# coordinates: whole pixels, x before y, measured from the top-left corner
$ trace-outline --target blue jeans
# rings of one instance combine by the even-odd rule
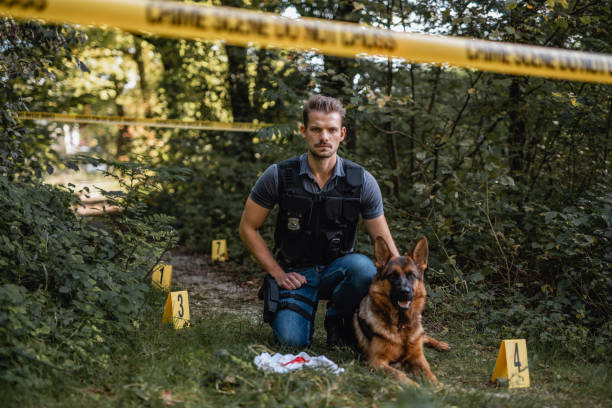
[[[376,273],[376,268],[371,259],[364,255],[353,253],[339,258],[328,265],[324,265],[293,269],[288,271],[296,272],[306,277],[307,283],[294,290],[288,290],[280,288],[280,294],[288,292],[306,297],[314,303],[314,308],[307,303],[295,298],[289,297],[282,301],[293,303],[312,315],[312,320],[306,318],[301,314],[287,308],[281,309],[277,312],[272,323],[275,339],[280,344],[285,346],[304,347],[310,344],[314,331],[314,318],[316,311],[316,307],[318,299],[329,300],[326,316],[340,315],[350,317],[358,306],[362,298],[368,293],[370,285]]]

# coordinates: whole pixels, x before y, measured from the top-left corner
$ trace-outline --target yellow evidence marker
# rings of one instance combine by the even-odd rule
[[[152,275],[152,285],[157,288],[165,290],[170,290],[171,286],[172,270],[172,265],[159,264],[154,267]]]
[[[227,245],[226,240],[222,239],[223,240],[212,240],[212,261],[227,261],[228,259]]]
[[[167,323],[173,323],[174,329],[180,329],[191,326],[190,319],[190,315],[188,299],[188,291],[178,291],[176,292],[171,292],[168,294],[162,319],[162,324]]]
[[[525,339],[511,339],[502,341],[499,351],[491,382],[493,382],[498,378],[508,378],[508,388],[524,388],[530,386],[529,368],[528,364],[526,343]]]

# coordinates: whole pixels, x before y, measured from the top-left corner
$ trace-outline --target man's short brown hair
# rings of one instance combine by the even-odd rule
[[[332,97],[320,95],[312,95],[305,104],[303,108],[303,123],[304,127],[308,127],[307,126],[310,111],[315,111],[329,113],[336,112],[340,114],[342,120],[344,119],[346,112],[340,101]]]

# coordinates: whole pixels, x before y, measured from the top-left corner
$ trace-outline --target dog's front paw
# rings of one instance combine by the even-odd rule
[[[440,342],[438,350],[441,351],[447,351],[451,349],[451,346],[446,342]]]

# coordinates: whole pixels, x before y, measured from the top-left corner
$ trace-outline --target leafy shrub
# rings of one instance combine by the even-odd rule
[[[71,190],[47,185],[39,182],[17,182],[0,175],[0,266],[3,271],[0,281],[0,362],[0,380],[5,383],[29,387],[41,386],[49,381],[51,372],[89,371],[104,366],[108,361],[113,335],[133,333],[138,327],[138,314],[144,306],[144,295],[151,288],[144,278],[165,251],[175,242],[176,234],[168,225],[172,221],[166,216],[149,216],[136,218],[128,205],[117,215],[92,221],[75,216],[72,207],[78,203]]]
[[[59,163],[58,153],[50,148],[52,141],[47,133],[22,127],[16,117],[18,112],[28,110],[28,101],[40,99],[34,95],[43,88],[55,84],[56,75],[54,71],[66,69],[71,61],[82,70],[88,69],[77,57],[72,55],[71,48],[84,40],[82,33],[69,26],[42,25],[33,21],[19,23],[8,17],[1,17],[0,22],[0,39],[2,43],[0,50],[1,65],[0,72],[0,174],[5,174],[12,178],[17,176],[34,175],[40,178],[44,171],[53,172],[53,163]]]
[[[52,140],[46,132],[23,127],[16,117],[18,111],[28,109],[28,102],[39,99],[46,89],[55,85],[56,72],[67,69],[67,62],[74,61],[82,71],[88,68],[72,55],[72,48],[83,39],[81,33],[68,26],[46,26],[34,22],[18,23],[9,18],[1,18],[2,60],[0,79],[0,294],[0,383],[23,390],[48,384],[59,374],[93,371],[107,364],[113,338],[118,335],[133,333],[138,327],[138,313],[144,306],[144,296],[150,287],[145,278],[164,253],[177,241],[169,216],[150,214],[146,208],[146,197],[152,189],[159,188],[159,179],[169,173],[161,169],[158,173],[138,162],[116,166],[113,175],[121,180],[122,192],[105,192],[110,201],[122,209],[120,213],[92,220],[76,216],[73,209],[79,202],[71,188],[46,185],[40,181],[42,171],[53,172],[53,165],[60,162],[59,155],[51,147]]]
[[[612,255],[610,251],[612,234],[611,190],[604,184],[595,185],[595,192],[588,192],[573,205],[557,208],[551,204],[535,200],[521,208],[512,202],[512,190],[499,183],[488,188],[485,183],[481,187],[456,193],[452,183],[440,189],[433,204],[421,204],[431,199],[426,191],[413,190],[412,204],[399,207],[396,201],[390,200],[387,206],[387,215],[396,241],[403,250],[421,234],[430,238],[430,267],[428,274],[429,294],[434,304],[444,306],[445,301],[461,308],[453,311],[453,317],[458,312],[467,319],[475,319],[481,327],[495,337],[524,337],[534,340],[541,348],[551,348],[591,359],[609,360],[612,336],[610,316],[612,293]]]

